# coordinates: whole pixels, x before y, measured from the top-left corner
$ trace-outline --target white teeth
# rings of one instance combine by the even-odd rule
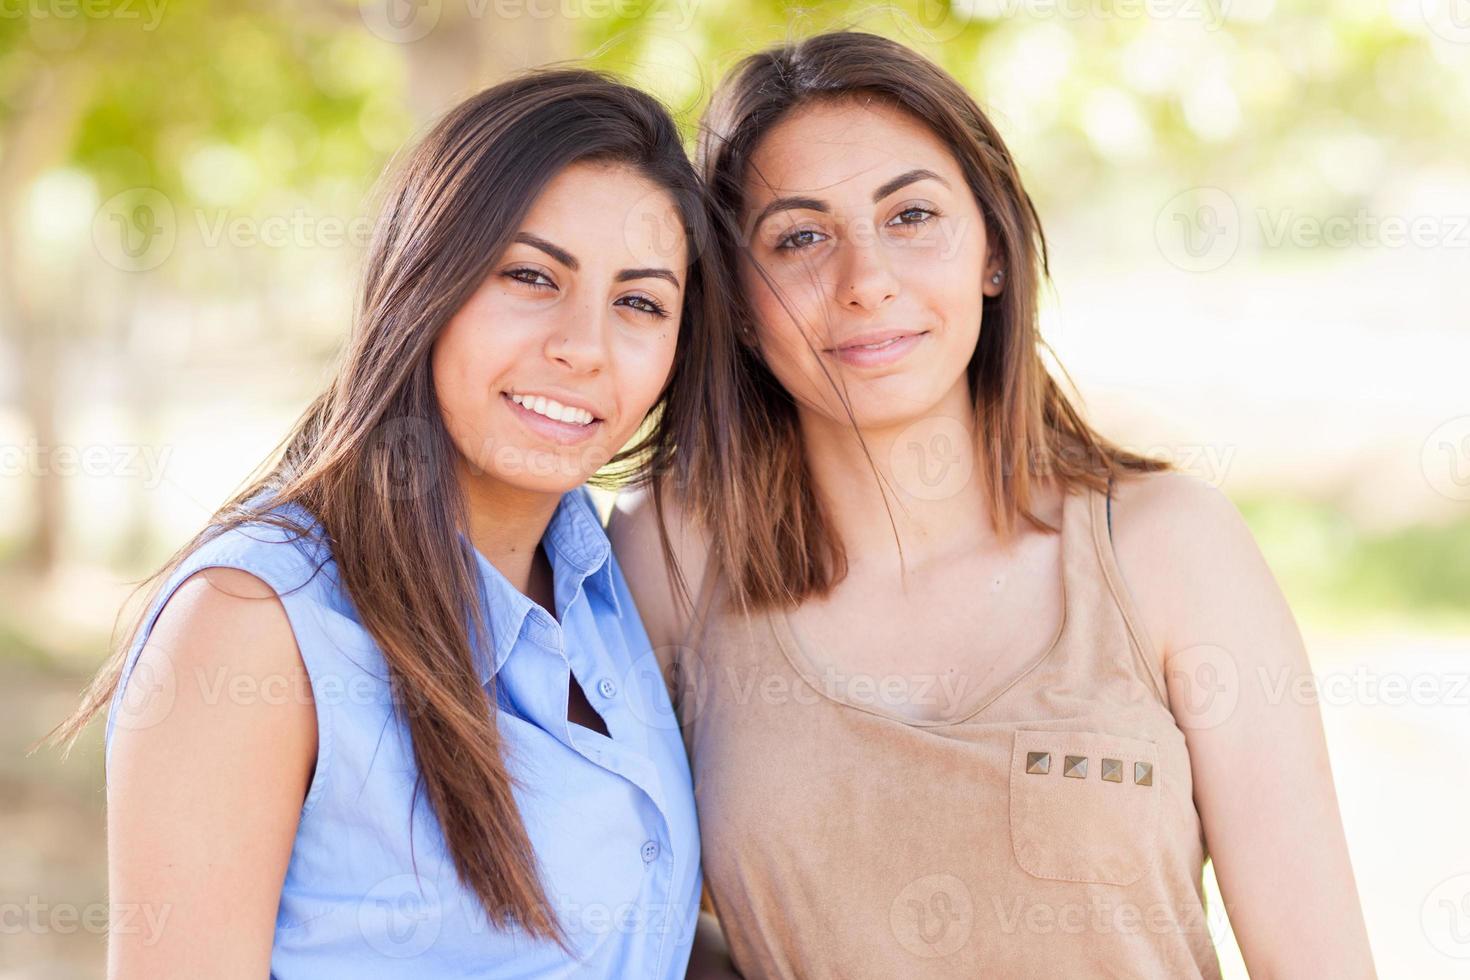
[[[525,408],[554,420],[579,425],[588,425],[594,420],[594,416],[587,410],[565,405],[543,396],[528,396],[516,394],[510,396],[511,400]]]
[[[865,350],[878,350],[888,347],[902,339],[902,337],[895,337],[887,340],[871,344],[861,345],[856,345],[854,349]]]

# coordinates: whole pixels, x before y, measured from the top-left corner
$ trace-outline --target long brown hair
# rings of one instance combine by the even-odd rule
[[[473,553],[458,535],[466,516],[454,464],[458,451],[445,429],[432,384],[430,352],[437,335],[483,280],[547,182],[570,163],[595,160],[629,165],[674,197],[693,258],[688,272],[673,378],[690,362],[688,338],[720,314],[720,289],[711,289],[698,256],[710,250],[699,185],[673,120],[654,98],[595,72],[561,69],[533,72],[484,90],[449,110],[391,173],[364,268],[357,318],[334,382],[311,405],[259,475],[216,513],[206,527],[139,588],[163,581],[200,544],[249,522],[266,522],[305,535],[309,529],[272,510],[300,504],[321,524],[343,585],[388,665],[395,702],[409,726],[419,778],[461,879],[480,901],[492,920],[565,945],[565,935],[545,899],[532,848],[515,803],[493,715],[494,703],[479,682],[471,650],[489,647]],[[84,695],[80,707],[48,737],[69,747],[84,726],[113,697],[129,649],[143,621],[139,619]],[[642,452],[636,444],[613,457],[615,465]]]
[[[967,369],[981,454],[976,467],[998,535],[1006,541],[1022,518],[1046,532],[1056,530],[1033,513],[1038,481],[1051,474],[1067,489],[1084,484],[1102,491],[1117,472],[1169,469],[1170,463],[1131,453],[1100,436],[1084,420],[1043,364],[1037,318],[1039,288],[1050,274],[1040,219],[999,133],[964,88],[937,65],[897,42],[866,33],[837,30],[747,56],[717,88],[702,122],[696,163],[706,183],[721,263],[731,283],[748,250],[743,191],[759,141],[791,110],[822,100],[874,97],[922,121],[947,145],[962,169],[1006,270],[1006,289],[984,300],[982,331]],[[658,479],[665,469],[647,473],[657,511],[663,513],[662,483],[679,494],[685,513],[704,531],[716,565],[729,581],[731,596],[744,608],[794,606],[809,597],[825,595],[846,573],[846,558],[807,469],[794,401],[760,358],[752,339],[754,316],[747,296],[732,294],[730,336],[706,339],[702,351],[720,360],[708,368],[699,413],[664,412],[654,443],[678,447],[671,479]],[[687,599],[681,569],[675,581]]]

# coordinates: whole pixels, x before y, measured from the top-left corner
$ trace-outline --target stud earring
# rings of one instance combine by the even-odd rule
[[[1001,283],[1004,276],[1004,270],[998,271],[992,275],[991,280],[992,284],[998,285]]]

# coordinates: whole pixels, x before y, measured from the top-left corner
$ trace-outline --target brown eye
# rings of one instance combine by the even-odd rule
[[[619,300],[618,302],[640,312],[657,317],[661,319],[665,318],[669,315],[663,306],[651,298],[639,295],[633,295]]]
[[[905,209],[889,222],[890,226],[895,225],[915,225],[924,223],[934,217],[938,216],[938,212],[923,207],[914,206]]]
[[[510,270],[504,273],[505,277],[514,281],[540,288],[555,288],[555,284],[544,274],[537,270],[523,267]]]
[[[826,236],[812,229],[799,229],[788,234],[779,240],[776,245],[777,250],[798,249],[815,244],[820,240],[824,240]]]

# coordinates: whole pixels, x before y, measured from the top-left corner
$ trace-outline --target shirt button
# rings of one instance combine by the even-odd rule
[[[602,697],[609,699],[613,698],[617,692],[617,688],[613,681],[607,678],[603,678],[598,685],[598,690]]]
[[[651,863],[657,859],[660,849],[658,842],[653,840],[648,840],[642,845],[641,852],[642,859],[646,863]]]

